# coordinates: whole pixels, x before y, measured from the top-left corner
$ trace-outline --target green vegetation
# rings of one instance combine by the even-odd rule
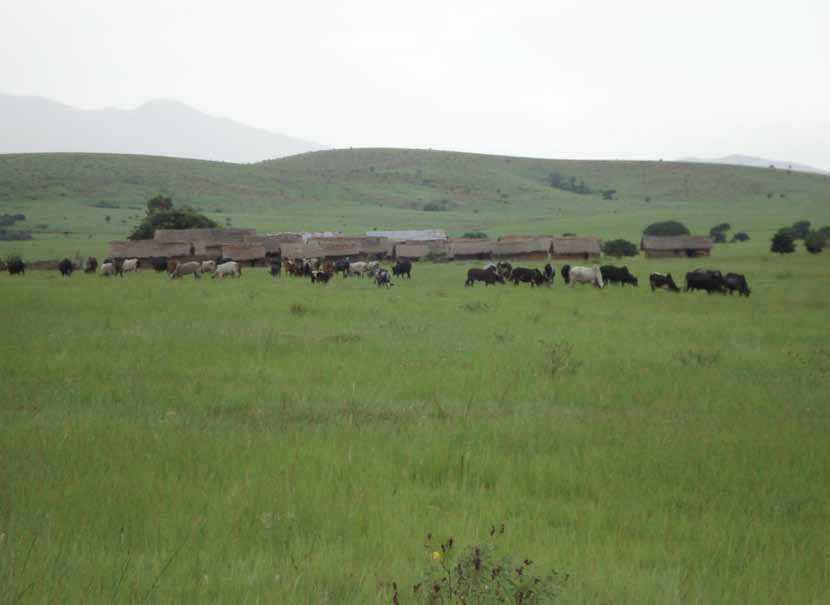
[[[651,224],[646,227],[643,232],[644,235],[663,236],[668,236],[689,235],[690,233],[689,229],[682,223],[674,220],[669,220]]]
[[[821,232],[813,230],[808,233],[804,240],[804,244],[807,251],[813,254],[820,253],[827,245],[827,239]]]
[[[639,252],[638,246],[634,243],[623,239],[615,239],[603,243],[602,250],[604,255],[615,257],[630,257],[637,256]]]
[[[731,243],[741,243],[750,241],[750,236],[745,232],[738,232],[733,235],[731,241],[730,239]]]
[[[465,232],[461,237],[465,239],[487,239],[488,237],[486,233],[479,231],[473,231],[469,232]]]
[[[720,246],[706,265],[747,275],[753,297],[656,293],[640,288],[595,288],[462,287],[465,271],[478,263],[415,264],[412,281],[401,280],[387,292],[364,280],[338,278],[326,287],[248,269],[240,280],[172,280],[148,271],[118,279],[34,271],[16,279],[0,274],[0,313],[6,320],[0,348],[0,586],[9,603],[168,603],[197,602],[390,603],[390,581],[410,591],[426,565],[425,533],[454,538],[462,552],[485,541],[491,524],[508,526],[499,551],[570,576],[558,602],[575,604],[746,603],[824,604],[830,596],[826,528],[830,522],[830,411],[825,388],[830,372],[826,327],[830,296],[824,259],[802,252],[782,257],[768,253],[766,236],[740,246]],[[671,271],[680,285],[684,272],[699,267],[700,259],[639,259],[627,262],[642,284],[650,271]]]
[[[792,229],[785,228],[778,231],[772,238],[770,251],[775,253],[782,254],[789,254],[795,252],[795,239],[792,233]]]
[[[145,217],[139,225],[137,225],[127,239],[136,240],[153,239],[156,229],[180,229],[203,228],[215,228],[219,226],[216,222],[188,207],[178,209],[174,207],[172,198],[159,195],[147,201],[146,208],[147,208]],[[104,218],[108,223],[110,219],[107,214]]]

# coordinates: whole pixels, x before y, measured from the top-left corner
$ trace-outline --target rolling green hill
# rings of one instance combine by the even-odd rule
[[[474,229],[491,234],[573,232],[636,239],[646,223],[669,218],[685,221],[693,230],[703,232],[716,223],[728,221],[737,229],[764,236],[777,227],[803,218],[822,225],[830,223],[830,177],[758,168],[667,162],[547,160],[425,150],[381,149],[354,149],[316,152],[250,165],[145,156],[89,154],[30,154],[0,155],[0,212],[23,212],[28,218],[20,227],[33,230],[35,239],[28,242],[0,242],[0,256],[16,251],[31,259],[104,253],[106,241],[123,238],[143,214],[143,201],[158,193],[170,194],[178,204],[190,204],[222,223],[268,231],[311,229],[337,229],[352,234],[375,228],[443,227],[456,236]],[[583,183],[596,193],[581,195],[549,185],[550,173],[558,173],[563,182]],[[603,200],[599,190],[616,189],[614,200]]]

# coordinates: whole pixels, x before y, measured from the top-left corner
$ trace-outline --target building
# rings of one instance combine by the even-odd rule
[[[503,236],[493,243],[492,254],[492,258],[507,259],[547,260],[551,248],[552,236]]]
[[[492,258],[494,241],[487,239],[452,239],[448,241],[448,256],[456,260],[483,260]]]
[[[600,262],[602,252],[600,239],[596,237],[563,236],[553,238],[551,255],[553,260],[563,260]]]
[[[713,247],[713,240],[707,236],[684,235],[680,236],[655,236],[643,235],[641,242],[641,249],[647,258],[683,258],[709,256]]]
[[[394,255],[396,259],[420,260],[424,259],[447,260],[449,257],[448,241],[444,240],[416,240],[396,243],[394,247]]]
[[[238,262],[247,266],[261,266],[265,264],[266,256],[265,248],[262,244],[252,243],[226,243],[222,245],[221,254],[222,258]]]
[[[446,241],[448,238],[446,232],[442,229],[428,229],[426,230],[401,230],[383,231],[377,230],[373,231],[369,231],[365,234],[370,237],[383,237],[396,242],[408,242],[421,241],[442,240]]]

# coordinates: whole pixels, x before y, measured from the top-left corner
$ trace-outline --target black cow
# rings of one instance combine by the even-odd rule
[[[679,288],[675,283],[670,273],[669,274],[655,273],[651,273],[649,279],[652,292],[657,288],[664,289],[673,292],[680,292]]]
[[[378,287],[384,286],[388,288],[394,285],[391,281],[390,273],[385,269],[379,269],[375,276],[375,280]]]
[[[724,284],[730,295],[735,291],[738,291],[740,296],[741,295],[748,297],[750,296],[751,290],[749,287],[744,275],[732,273],[728,273],[724,279]]]
[[[58,269],[62,276],[67,277],[71,277],[74,270],[74,266],[71,260],[65,257],[58,265]]]
[[[464,286],[473,286],[475,281],[482,281],[487,286],[497,283],[504,284],[505,280],[502,276],[495,272],[483,269],[469,269],[467,275],[467,279]]]
[[[321,271],[311,271],[310,275],[312,283],[321,283],[325,284],[328,283],[332,276],[332,273]]]
[[[544,274],[546,281],[553,285],[555,274],[555,270],[553,266],[549,263],[547,263],[544,268]]]
[[[726,287],[724,279],[720,271],[712,270],[703,270],[699,269],[686,274],[686,284],[685,291],[704,290],[709,294],[713,292],[726,293]]]
[[[98,261],[96,257],[90,256],[86,261],[84,267],[84,273],[90,274],[96,272],[98,267]]]
[[[168,271],[168,259],[163,257],[151,258],[150,262],[151,266],[155,272],[160,273]]]
[[[526,283],[530,283],[531,287],[540,286],[547,282],[543,273],[537,269],[532,269],[521,267],[517,267],[512,270],[511,279],[516,286],[521,282]]]
[[[342,273],[343,277],[347,277],[348,269],[349,271],[350,261],[347,259],[341,259],[335,261],[334,266],[334,272],[338,273]]]
[[[571,268],[569,264],[564,264],[561,269],[561,273],[562,277],[566,284],[570,284],[570,270]]]
[[[601,274],[604,282],[611,283],[620,283],[621,287],[626,284],[630,284],[634,286],[638,286],[638,279],[630,273],[626,266],[618,267],[611,265],[605,265],[600,267]]]
[[[7,264],[7,269],[10,275],[25,275],[25,263],[19,258],[12,258]]]
[[[394,276],[399,277],[403,277],[405,274],[408,279],[411,279],[411,274],[412,264],[410,260],[401,260],[396,263],[393,267],[393,272]]]
[[[271,260],[269,272],[272,277],[280,277],[282,269],[282,265],[281,261],[277,260]]]

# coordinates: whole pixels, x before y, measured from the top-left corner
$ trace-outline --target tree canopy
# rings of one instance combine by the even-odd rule
[[[628,257],[637,256],[639,251],[637,245],[624,239],[617,239],[605,242],[604,242],[602,247],[604,255],[615,257]]]
[[[172,198],[159,195],[148,201],[146,215],[142,221],[127,238],[131,240],[153,239],[156,229],[218,228],[219,226],[216,222],[188,207],[176,209],[173,204]]]
[[[646,228],[643,233],[646,235],[663,236],[689,235],[690,231],[684,224],[677,221],[670,220],[653,223]]]
[[[793,253],[795,250],[795,242],[790,229],[785,228],[778,231],[773,237],[771,243],[771,251],[775,253],[784,254]]]

